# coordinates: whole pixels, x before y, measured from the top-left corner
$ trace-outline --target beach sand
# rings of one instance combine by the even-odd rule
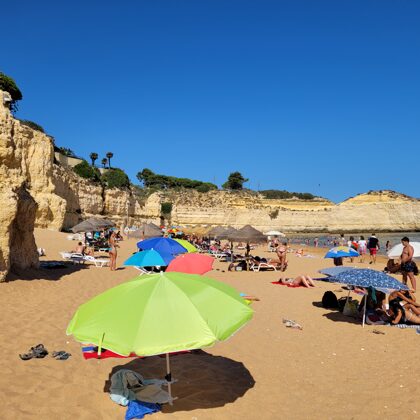
[[[172,407],[165,405],[162,413],[153,414],[153,419],[171,418],[178,419],[313,419],[416,418],[420,413],[420,388],[419,337],[414,329],[401,330],[383,326],[361,327],[360,323],[318,306],[325,290],[333,290],[339,297],[347,295],[340,285],[318,282],[315,289],[293,288],[270,284],[281,275],[274,272],[227,272],[227,263],[217,262],[209,276],[232,285],[239,291],[258,296],[262,300],[253,304],[255,315],[252,321],[228,340],[198,354],[177,355],[171,358],[173,376],[180,381],[173,386],[173,394],[179,397]],[[67,325],[79,305],[105,290],[137,275],[136,269],[129,267],[112,272],[108,269],[88,265],[52,270],[40,270],[32,281],[17,279],[0,285],[0,303],[2,310],[0,321],[0,403],[2,419],[124,419],[125,409],[112,402],[104,390],[114,369],[124,367],[137,370],[146,377],[163,377],[165,370],[165,358],[84,360],[81,353],[81,345],[65,334]],[[41,260],[60,260],[59,251],[73,249],[77,243],[66,240],[67,234],[36,229],[37,245],[46,249],[48,255]],[[332,261],[323,259],[321,251],[309,250],[316,258],[289,256],[288,277],[305,273],[316,277],[318,269],[332,265]],[[50,357],[21,361],[17,355],[42,342],[49,351],[66,350],[73,355],[68,361],[58,361]],[[118,259],[119,266],[135,249],[135,240],[122,241]],[[288,329],[283,325],[282,318],[292,319],[303,325],[303,330]],[[383,260],[375,266],[356,264],[352,265],[381,269],[385,265]],[[381,330],[385,335],[372,334],[373,329]]]

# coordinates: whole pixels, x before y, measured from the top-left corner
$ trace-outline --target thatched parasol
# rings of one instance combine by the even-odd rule
[[[208,232],[207,233],[208,236],[213,237],[222,237],[223,234],[225,234],[226,230],[227,229],[221,226],[217,226],[215,227],[214,227]]]
[[[152,223],[143,223],[143,225],[137,230],[133,232],[130,232],[130,236],[133,237],[143,239],[157,237],[161,237],[163,234],[160,228]]]
[[[90,218],[76,225],[71,229],[74,233],[85,232],[97,231],[115,226],[113,222],[106,219],[96,218]]]
[[[249,225],[247,225],[237,231],[232,233],[228,235],[228,240],[239,242],[237,241],[252,242],[266,242],[267,238],[265,237],[263,233]]]

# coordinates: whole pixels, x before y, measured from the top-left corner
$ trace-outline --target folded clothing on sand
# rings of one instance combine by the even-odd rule
[[[138,419],[142,419],[145,415],[150,414],[157,412],[161,410],[160,404],[149,403],[137,401],[129,401],[125,417],[125,420]]]

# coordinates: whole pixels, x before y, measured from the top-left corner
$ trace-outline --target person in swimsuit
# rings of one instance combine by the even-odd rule
[[[406,284],[409,277],[414,293],[416,290],[416,279],[415,275],[418,271],[417,267],[414,261],[413,262],[414,249],[409,243],[409,238],[404,236],[401,240],[403,246],[403,250],[401,256],[401,269],[403,277],[403,283]]]
[[[291,287],[297,287],[301,286],[309,288],[311,287],[315,287],[313,280],[310,276],[306,275],[300,275],[295,278],[296,279],[290,278],[281,278],[278,280],[278,284],[279,283],[287,285]]]
[[[280,263],[280,267],[281,271],[285,271],[285,270],[287,266],[287,242],[283,242],[280,246],[277,247],[276,252],[277,255]]]
[[[120,247],[117,245],[116,234],[114,230],[110,235],[109,240],[109,245],[110,265],[110,270],[115,272],[116,268],[117,252],[117,247]]]
[[[419,325],[420,323],[420,317],[413,312],[410,307],[406,305],[403,308],[395,299],[390,302],[390,307],[388,312],[391,318],[391,323],[394,324],[407,323]]]
[[[389,296],[389,304],[395,301],[401,305],[405,309],[409,308],[413,313],[420,316],[420,304],[416,302],[415,295],[411,291],[407,290],[397,291],[392,292]]]

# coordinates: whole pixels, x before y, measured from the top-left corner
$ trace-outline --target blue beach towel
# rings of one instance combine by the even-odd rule
[[[125,420],[138,419],[142,419],[145,415],[150,414],[157,412],[161,410],[161,408],[159,404],[150,403],[138,401],[130,401],[128,405],[125,417]]]

